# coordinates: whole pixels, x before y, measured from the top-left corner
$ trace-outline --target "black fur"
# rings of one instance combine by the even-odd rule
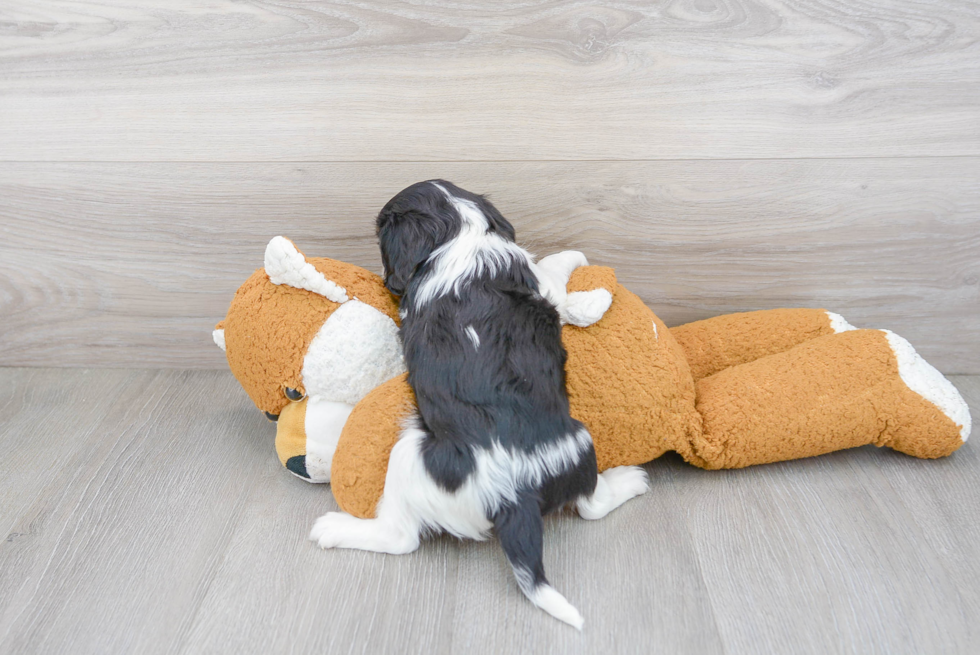
[[[459,216],[450,202],[431,182],[437,182],[454,195],[476,203],[488,220],[491,232],[496,232],[513,242],[515,236],[514,228],[486,198],[466,191],[444,180],[436,180],[428,182],[421,182],[408,187],[391,199],[380,212],[377,221],[377,229],[385,272],[385,285],[394,295],[404,296],[409,280],[434,249],[450,240],[458,234],[460,227]]]
[[[512,451],[531,454],[536,448],[562,440],[585,428],[570,416],[564,369],[566,357],[557,310],[538,293],[537,281],[524,257],[514,257],[495,276],[486,271],[467,280],[458,294],[448,293],[417,307],[416,294],[433,268],[432,252],[460,234],[462,220],[454,205],[432,181],[412,185],[394,197],[379,214],[377,228],[385,269],[385,283],[391,292],[400,296],[403,317],[401,329],[409,381],[416,394],[422,429],[428,434],[421,449],[428,474],[447,491],[456,491],[475,470],[477,449],[489,449],[493,441]],[[545,581],[541,559],[541,515],[594,492],[597,472],[594,448],[589,443],[576,467],[562,475],[546,479],[540,487],[520,489],[518,502],[502,506],[490,519],[513,566],[532,574],[535,587]],[[514,228],[484,197],[469,193],[446,181],[436,182],[454,196],[475,203],[487,220],[487,231],[514,242]],[[466,332],[471,325],[481,342],[476,348]]]

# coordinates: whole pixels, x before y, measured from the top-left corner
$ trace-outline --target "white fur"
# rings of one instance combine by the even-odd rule
[[[560,289],[565,287],[572,273],[577,267],[588,266],[588,261],[585,255],[579,251],[568,250],[553,254],[545,257],[537,262],[537,266],[547,270],[559,284]]]
[[[519,487],[538,486],[546,474],[556,475],[575,465],[592,440],[584,428],[557,443],[541,447],[529,454],[506,449],[498,444],[488,451],[478,451],[475,471],[455,493],[446,492],[427,474],[420,449],[425,433],[411,424],[403,431],[390,456],[384,490],[375,519],[360,519],[341,513],[327,513],[314,523],[309,537],[323,548],[353,548],[395,554],[410,553],[417,548],[423,531],[445,531],[457,537],[482,540],[491,532],[492,524],[488,518],[506,502],[515,502]],[[600,519],[627,500],[647,491],[646,473],[640,467],[625,466],[611,469],[599,476],[596,490],[590,498],[578,501],[577,509],[584,518]],[[530,572],[515,567],[518,584],[534,605],[580,630],[583,624],[581,615],[563,596],[549,585],[534,586]]]
[[[537,279],[541,295],[558,308],[563,323],[569,322],[561,313],[566,304],[568,295],[567,286],[571,274],[578,266],[587,266],[588,262],[584,254],[578,251],[563,251],[546,257],[537,262],[531,264],[532,271]]]
[[[224,329],[214,329],[212,335],[215,344],[224,351],[226,350],[225,336]]]
[[[589,265],[583,253],[576,251],[564,251],[546,257],[530,266],[537,279],[540,293],[558,310],[561,323],[574,325],[580,327],[588,327],[601,319],[612,303],[612,295],[608,290],[600,288],[588,291],[567,293],[567,285],[571,274],[577,267]]]
[[[581,327],[587,327],[597,322],[602,318],[611,305],[613,299],[611,294],[606,288],[599,288],[587,291],[568,293],[564,304],[558,307],[559,313],[562,318],[562,322]]]
[[[919,355],[907,340],[888,330],[883,330],[897,360],[900,376],[908,388],[934,404],[959,427],[962,441],[966,443],[971,431],[971,417],[968,405],[951,382]]]
[[[326,400],[316,397],[308,397],[305,415],[306,450],[305,463],[310,482],[319,483],[330,483],[332,460],[343,428],[353,408],[351,404]]]
[[[304,359],[302,377],[306,393],[311,397],[354,405],[376,386],[406,371],[397,327],[391,318],[369,305],[353,299],[338,307],[323,324],[311,342]]]
[[[514,574],[520,588],[531,601],[536,606],[562,621],[581,631],[584,622],[577,609],[573,606],[556,590],[548,584],[544,584],[534,587],[534,575],[529,571],[521,567],[514,567]]]
[[[655,339],[659,340],[658,329],[657,325],[655,321],[653,321],[652,324],[655,337]]]
[[[272,283],[279,285],[283,284],[317,293],[336,303],[344,303],[349,300],[344,288],[329,280],[311,264],[304,257],[296,248],[292,242],[284,237],[278,235],[270,241],[265,251],[264,268]]]
[[[841,315],[831,312],[826,312],[827,315],[830,321],[830,325],[836,334],[847,331],[856,330],[857,328],[847,322]]]
[[[475,350],[479,350],[480,343],[480,339],[475,329],[472,325],[468,325],[465,329],[466,334],[470,339],[473,344]]]
[[[454,196],[440,185],[432,183],[444,193],[460,215],[462,222],[458,235],[435,250],[429,258],[433,265],[431,272],[422,282],[415,297],[415,307],[421,307],[450,292],[458,294],[463,284],[474,276],[486,271],[493,276],[517,258],[531,262],[529,254],[514,243],[496,234],[487,232],[489,226],[484,215],[474,203]]]
[[[479,540],[485,539],[492,526],[477,496],[466,485],[453,494],[442,489],[427,473],[420,452],[420,444],[426,435],[416,427],[411,426],[404,429],[390,454],[383,495],[378,505],[375,519],[360,519],[341,513],[328,513],[315,522],[310,537],[323,548],[354,548],[396,554],[411,552],[417,549],[423,530],[441,528],[456,536]]]
[[[591,435],[584,428],[556,442],[541,446],[530,453],[507,449],[495,442],[490,450],[476,450],[476,470],[463,486],[472,486],[487,514],[495,514],[504,503],[517,503],[519,488],[539,488],[546,476],[555,477],[572,468],[578,463],[583,453],[592,442]]]
[[[585,622],[577,609],[568,602],[559,592],[549,585],[543,584],[534,589],[528,596],[533,604],[558,619],[581,631]]]
[[[459,489],[451,493],[439,486],[427,473],[421,454],[421,446],[426,434],[415,425],[408,425],[391,451],[383,496],[378,506],[376,519],[363,522],[375,524],[374,528],[366,526],[343,535],[332,529],[314,527],[310,537],[324,547],[340,547],[374,549],[357,544],[378,542],[375,534],[390,535],[396,549],[413,539],[416,547],[422,530],[445,531],[457,537],[484,540],[493,526],[488,517],[494,515],[505,502],[516,503],[519,487],[538,487],[546,474],[557,475],[574,466],[592,440],[587,430],[581,430],[556,443],[544,446],[528,454],[507,449],[497,444],[489,450],[477,450],[475,470]],[[363,534],[372,534],[371,539],[364,539]],[[394,552],[385,548],[382,552]]]
[[[633,497],[643,494],[649,489],[647,475],[643,468],[636,466],[620,466],[606,470],[598,476],[596,488],[592,496],[578,500],[575,507],[582,518],[592,520],[600,519]]]

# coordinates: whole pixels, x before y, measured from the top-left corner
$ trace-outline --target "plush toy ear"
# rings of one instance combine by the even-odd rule
[[[264,268],[272,283],[278,285],[286,285],[310,291],[321,295],[339,304],[349,301],[346,289],[329,280],[311,264],[289,239],[278,235],[270,241],[265,251]]]

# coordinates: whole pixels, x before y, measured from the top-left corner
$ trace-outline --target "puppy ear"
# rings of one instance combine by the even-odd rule
[[[396,296],[403,296],[408,284],[417,267],[426,260],[440,241],[436,230],[437,224],[424,214],[414,210],[401,211],[385,208],[378,216],[377,231],[384,269],[384,282],[389,291]]]

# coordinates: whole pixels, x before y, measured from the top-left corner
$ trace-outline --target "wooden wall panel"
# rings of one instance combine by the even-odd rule
[[[0,10],[0,160],[82,161],[377,161],[836,157],[980,155],[980,11],[975,2],[892,0],[829,3],[818,0],[619,0],[530,3],[517,0],[490,3],[279,0],[259,3],[224,0],[176,4],[162,0],[39,0]]]
[[[390,196],[413,181],[440,176],[487,194],[516,225],[520,240],[541,256],[566,247],[584,250],[594,263],[617,267],[622,283],[636,292],[670,325],[728,312],[784,306],[822,306],[834,309],[860,327],[888,327],[908,338],[925,356],[947,373],[980,373],[980,183],[980,158],[635,162],[373,163],[66,163],[0,163],[0,365],[224,367],[222,355],[210,341],[210,328],[222,317],[236,287],[261,264],[264,244],[277,233],[289,236],[308,254],[333,257],[380,270],[372,218]]]

